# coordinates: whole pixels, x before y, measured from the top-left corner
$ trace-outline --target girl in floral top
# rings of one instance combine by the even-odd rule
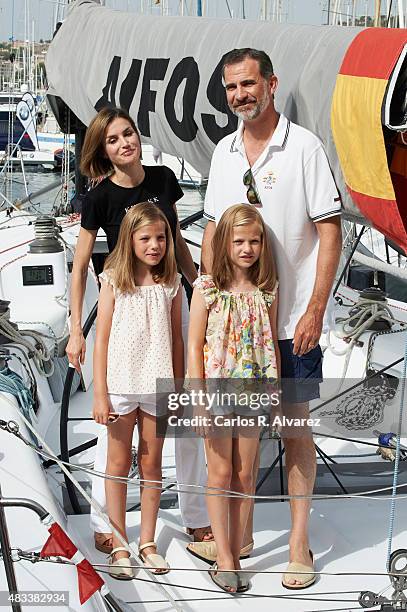
[[[254,398],[253,389],[264,391],[271,388],[261,383],[275,383],[279,377],[279,355],[277,339],[277,279],[270,241],[262,218],[255,208],[244,203],[231,207],[222,215],[213,239],[214,262],[212,275],[201,275],[195,282],[191,308],[188,344],[188,377],[191,385],[204,386],[206,391],[225,390],[233,393],[245,388],[248,399]],[[255,486],[256,457],[259,442],[260,424],[255,412],[245,407],[251,423],[245,427],[232,428],[228,426],[246,422],[238,417],[242,407],[215,402],[210,411],[201,407],[201,419],[199,423],[203,424],[208,467],[208,489],[207,504],[217,548],[217,561],[209,575],[219,587],[230,593],[247,591],[250,585],[246,574],[224,570],[240,570],[239,558],[244,533],[250,509],[250,499],[242,497],[229,498],[214,493],[231,490],[252,496]],[[207,379],[224,379],[219,381]]]

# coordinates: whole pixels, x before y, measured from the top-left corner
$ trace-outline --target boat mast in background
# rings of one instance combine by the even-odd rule
[[[327,12],[326,25],[357,26],[364,26],[404,28],[406,23],[406,13],[407,9],[405,0],[386,0],[386,2],[378,1],[364,0],[364,7],[359,0],[326,0],[326,6],[323,10]]]

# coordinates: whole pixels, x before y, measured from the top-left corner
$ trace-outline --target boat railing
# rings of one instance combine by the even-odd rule
[[[48,511],[39,504],[33,500],[24,498],[3,498],[0,486],[0,536],[1,554],[4,566],[8,589],[10,596],[18,593],[17,583],[14,568],[14,563],[12,555],[6,518],[4,508],[23,507],[34,511],[42,522],[49,514]],[[17,598],[11,598],[10,602],[13,612],[21,612],[21,606]]]
[[[202,209],[190,215],[181,221],[180,222],[180,226],[181,230],[186,229],[191,225],[202,218],[203,216],[204,210]]]
[[[75,455],[96,445],[97,437],[91,440],[70,450],[68,443],[68,423],[73,419],[69,417],[69,404],[71,391],[75,370],[71,365],[66,375],[61,403],[60,422],[60,458],[65,462],[69,462],[70,458]],[[75,514],[81,514],[82,512],[75,487],[70,479],[64,474],[65,482],[69,499]],[[97,314],[97,309],[98,303],[96,302],[88,316],[83,328],[83,333],[85,340],[95,321]]]

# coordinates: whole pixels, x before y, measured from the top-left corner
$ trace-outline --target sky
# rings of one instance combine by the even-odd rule
[[[50,39],[54,30],[54,26],[57,15],[57,9],[68,0],[0,0],[0,41],[8,41],[12,35],[15,40],[33,39],[37,41],[41,39]],[[283,12],[283,20],[292,23],[312,24],[319,25],[326,23],[328,0],[282,0]],[[242,18],[242,8],[244,4],[246,18],[253,19],[259,19],[262,4],[262,0],[201,0],[207,9],[207,17],[229,17],[231,11],[234,17]],[[120,10],[140,12],[141,5],[146,13],[152,12],[159,15],[161,10],[160,5],[155,6],[155,0],[105,0],[106,6]],[[357,15],[365,14],[366,4],[371,15],[373,0],[357,0]],[[179,14],[180,0],[161,0],[169,9],[170,14]],[[195,13],[197,2],[193,0],[184,0],[189,14]],[[276,0],[267,0],[267,4],[271,13]],[[345,8],[351,0],[342,0],[342,4]],[[331,8],[335,1],[331,0]],[[34,30],[34,36],[30,33]]]

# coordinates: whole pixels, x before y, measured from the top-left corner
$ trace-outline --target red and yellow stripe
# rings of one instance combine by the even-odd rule
[[[337,78],[331,109],[331,125],[338,155],[347,187],[353,200],[365,217],[370,220],[377,229],[394,241],[407,251],[407,203],[406,199],[407,179],[399,176],[393,177],[389,169],[382,127],[382,105],[390,76],[407,40],[407,29],[368,28],[359,33],[352,42],[347,51]]]

